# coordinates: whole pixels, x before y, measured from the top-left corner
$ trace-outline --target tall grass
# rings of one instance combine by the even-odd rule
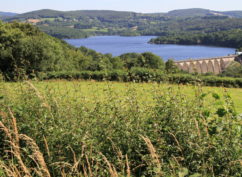
[[[74,82],[71,89],[67,86],[53,87],[47,84],[44,88],[40,83],[23,82],[15,84],[15,88],[10,89],[11,85],[1,83],[0,94],[0,174],[5,176],[124,176],[241,176],[241,119],[234,110],[234,106],[228,94],[220,95],[212,92],[206,93],[199,87],[195,89],[196,97],[188,98],[177,89],[170,88],[165,91],[157,84],[152,88],[150,97],[141,99],[143,93],[136,90],[139,85],[126,83],[126,87],[122,92],[122,97],[118,94],[114,84],[108,83],[99,87],[97,82],[97,89],[87,92],[91,95],[86,95],[82,90],[81,83]],[[89,87],[87,82],[84,87]],[[206,99],[210,100],[208,105]]]

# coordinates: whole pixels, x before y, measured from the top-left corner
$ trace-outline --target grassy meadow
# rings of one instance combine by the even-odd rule
[[[23,176],[126,176],[188,176],[194,177],[205,176],[240,176],[241,168],[241,151],[240,147],[241,129],[241,117],[237,115],[242,113],[242,89],[192,86],[174,85],[150,83],[130,83],[83,81],[38,81],[10,83],[0,82],[0,134],[0,172],[2,176],[16,175]]]
[[[167,84],[145,83],[133,83],[111,82],[80,81],[69,81],[59,80],[57,81],[53,81],[33,82],[34,86],[41,92],[44,94],[48,94],[48,91],[56,97],[61,99],[65,98],[68,100],[80,99],[84,98],[90,102],[95,101],[105,101],[109,95],[108,92],[111,92],[121,100],[125,98],[125,95],[132,91],[137,98],[137,100],[141,106],[150,106],[154,104],[154,97],[157,93],[162,94],[166,94],[171,90],[176,93],[180,93],[189,99],[194,99],[198,93],[198,92],[202,92],[206,94],[212,94],[206,98],[205,103],[209,105],[211,102],[212,97],[210,96],[214,93],[219,95],[222,97],[225,95],[229,95],[234,104],[235,109],[237,113],[242,114],[242,88],[234,88],[212,87],[204,87],[189,85],[171,85]],[[7,94],[11,97],[18,97],[18,95],[24,87],[25,84],[21,83],[5,83],[3,87]],[[223,98],[215,104],[221,105],[225,104]]]

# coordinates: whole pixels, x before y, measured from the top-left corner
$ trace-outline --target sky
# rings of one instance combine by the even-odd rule
[[[145,13],[156,12],[167,12],[171,10],[179,9],[194,8],[203,8],[220,11],[237,10],[242,10],[242,0],[0,0],[0,11],[22,13],[36,10],[45,9],[50,9],[67,11],[72,10],[109,10],[128,11],[141,12]]]

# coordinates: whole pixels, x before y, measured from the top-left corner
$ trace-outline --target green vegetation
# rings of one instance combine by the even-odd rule
[[[54,37],[63,39],[72,38],[85,38],[91,35],[94,35],[94,33],[90,33],[90,30],[88,33],[84,30],[80,30],[68,27],[61,27],[61,28],[58,26],[38,26],[39,29],[44,32]]]
[[[225,76],[228,77],[242,78],[242,55],[240,55],[235,58],[235,62],[233,62],[219,75],[223,77]]]
[[[232,77],[242,78],[242,66],[241,64],[237,62],[233,62],[233,64],[232,62],[228,68],[226,68],[226,70],[221,74],[219,75],[223,76]]]
[[[36,27],[28,24],[22,24],[14,22],[6,24],[0,22],[0,40],[1,44],[0,53],[0,70],[6,81],[7,80],[19,80],[28,78],[49,79],[84,79],[89,80],[91,79],[100,81],[104,80],[115,81],[156,82],[164,82],[184,84],[199,83],[210,86],[238,87],[242,87],[242,83],[241,78],[224,78],[213,76],[206,76],[185,74],[178,70],[173,61],[169,59],[165,64],[160,57],[148,52],[140,54],[134,53],[130,53],[124,54],[118,57],[113,57],[109,54],[104,55],[83,47],[75,48],[58,39],[51,37],[44,33],[39,31]],[[241,65],[236,63],[236,69],[232,66],[228,68],[221,76],[240,77],[241,75],[240,71]]]
[[[103,82],[99,83],[93,82],[80,82],[54,81],[48,82],[2,83],[0,92],[1,98],[0,129],[1,127],[0,150],[2,162],[0,166],[6,175],[13,174],[41,176],[164,176],[240,176],[241,168],[240,160],[241,154],[240,143],[241,133],[241,120],[235,112],[229,93],[233,94],[232,98],[241,95],[241,90],[229,90],[225,93],[219,88],[197,88],[171,85],[149,84],[115,83]],[[238,101],[234,106],[241,106],[241,100]]]
[[[147,35],[166,36],[172,34],[178,34],[182,32],[197,33],[206,33],[224,31],[239,29],[242,27],[241,11],[233,12],[218,12],[205,9],[186,9],[184,10],[178,10],[167,13],[152,13],[148,14],[131,12],[110,11],[104,10],[94,10],[72,11],[65,12],[50,10],[41,10],[18,15],[3,19],[6,21],[11,21],[15,20],[23,22],[27,22],[35,24],[43,31],[53,36],[60,38],[83,38],[88,36],[99,35]],[[30,20],[39,20],[34,22]]]
[[[241,176],[241,116],[242,110],[240,97],[242,89],[207,88],[200,85],[206,85],[232,87],[242,87],[242,79],[181,73],[177,68],[172,60],[165,62],[159,57],[149,52],[140,54],[130,53],[115,57],[110,54],[104,55],[83,47],[75,48],[56,38],[47,35],[34,26],[15,22],[11,23],[0,23],[0,176],[64,176],[72,177],[93,176],[128,176],[178,176],[182,177],[217,176]],[[240,63],[241,59],[237,57],[238,63],[233,65],[222,74],[226,76],[230,74],[234,76],[239,73],[233,73],[233,67],[241,67]],[[108,82],[97,82],[93,80],[102,81],[126,81],[122,83]],[[34,81],[36,79],[55,79],[52,81]],[[61,81],[56,79],[76,80],[74,81]],[[77,81],[77,79],[84,79],[89,81]],[[178,85],[169,85],[163,83],[173,83]],[[44,19],[53,23],[53,19]],[[95,29],[89,26],[86,30]],[[61,20],[67,17],[57,17]],[[53,18],[46,16],[42,18]]]
[[[77,80],[86,80],[107,81],[111,81],[134,82],[147,82],[168,83],[181,84],[185,85],[190,84],[200,84],[205,86],[228,87],[242,88],[242,78],[222,77],[191,74],[184,74],[180,73],[166,74],[164,72],[157,70],[152,70],[144,68],[133,68],[127,71],[122,70],[100,71],[83,71],[75,72],[71,71],[67,72],[57,72],[39,73],[38,78],[42,80],[58,79]]]
[[[153,39],[150,40],[150,43],[159,44],[171,44],[200,45],[208,45],[219,46],[237,48],[241,48],[242,46],[242,31],[241,29],[237,29],[235,30],[224,31],[209,33],[201,33],[197,34],[188,32],[186,33],[172,34],[165,36],[163,36]]]
[[[198,45],[209,45],[229,47],[238,48],[242,47],[241,39],[242,17],[242,12],[240,11],[219,12],[206,9],[188,9],[171,11],[167,13],[153,13],[147,14],[131,12],[112,11],[104,10],[94,10],[72,11],[65,12],[45,9],[17,15],[3,19],[6,21],[12,21],[16,20],[22,22],[34,23],[40,30],[52,36],[63,39],[68,38],[84,38],[97,35],[121,35],[126,36],[149,35],[161,36],[151,40],[150,43],[159,44],[175,44]]]
[[[17,80],[27,76],[31,78],[40,73],[52,72],[87,71],[97,71],[124,70],[130,69],[133,67],[144,67],[150,69],[160,69],[164,68],[164,63],[161,58],[151,53],[135,54],[126,54],[119,57],[113,57],[109,54],[105,55],[96,52],[83,47],[75,48],[58,39],[51,37],[44,33],[39,31],[36,27],[28,24],[12,23],[5,24],[0,22],[0,70],[7,80]]]

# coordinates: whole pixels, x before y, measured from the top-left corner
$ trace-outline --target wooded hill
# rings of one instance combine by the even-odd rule
[[[0,19],[5,19],[9,17],[12,17],[18,15],[17,13],[7,12],[0,12]]]
[[[0,16],[11,17],[18,15],[17,13],[7,12],[0,12]]]
[[[221,12],[204,9],[192,9],[176,10],[165,13],[142,13],[128,12],[104,10],[95,10],[63,11],[59,11],[44,9],[45,10],[40,10],[17,15],[12,17],[7,17],[3,19],[6,21],[13,21],[15,20],[35,24],[43,31],[53,36],[60,38],[81,38],[96,35],[149,35],[166,36],[168,33],[173,32],[177,33],[186,31],[196,33],[203,33],[237,29],[242,27],[242,11],[237,11]]]
[[[214,16],[228,16],[234,18],[238,18],[242,17],[242,11],[225,11],[223,12],[219,11],[215,11],[207,9],[196,8],[192,8],[190,9],[183,9],[170,11],[166,13],[140,13],[124,11],[102,10],[87,10],[65,11],[60,11],[48,9],[44,9],[25,13],[21,14],[11,13],[12,15],[11,16],[15,15],[14,19],[25,18],[44,18],[51,17],[78,18],[82,16],[97,17],[101,17],[108,18],[113,17],[113,18],[117,17],[122,18],[136,16],[155,16],[178,17],[186,17],[207,16],[209,15]],[[4,15],[7,16],[9,15]]]

